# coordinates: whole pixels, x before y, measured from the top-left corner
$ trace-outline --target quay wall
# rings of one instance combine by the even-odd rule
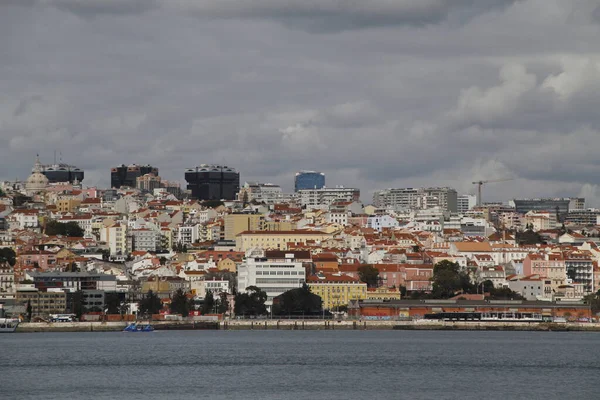
[[[502,331],[596,331],[600,332],[600,323],[549,323],[527,322],[488,322],[466,321],[429,321],[425,320],[407,321],[402,321],[314,320],[278,320],[274,319],[264,320],[258,319],[256,320],[226,320],[218,322],[194,321],[153,321],[151,324],[155,330],[188,330],[207,329],[238,330],[449,330]],[[21,333],[32,332],[113,332],[122,331],[126,326],[128,322],[120,321],[116,322],[92,322],[20,323],[16,331]]]

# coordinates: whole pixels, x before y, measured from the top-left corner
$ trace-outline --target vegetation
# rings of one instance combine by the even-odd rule
[[[151,289],[146,295],[139,303],[139,312],[143,315],[147,315],[158,314],[162,308],[162,303],[159,297]]]
[[[543,244],[544,241],[539,234],[540,233],[534,232],[531,228],[523,232],[516,232],[515,239],[519,245],[526,245]]]
[[[71,303],[71,307],[72,313],[76,315],[78,321],[79,319],[80,321],[81,315],[86,311],[84,305],[84,296],[83,291],[79,290],[72,294]]]
[[[304,283],[302,288],[300,288],[289,290],[276,297],[273,301],[273,315],[320,315],[322,312],[322,300],[320,296],[311,293],[310,289],[306,283]]]
[[[593,315],[600,313],[600,291],[599,289],[596,293],[592,294],[589,295],[584,298],[585,302],[591,306],[591,310]]]
[[[222,293],[221,293],[219,298],[217,301],[217,312],[220,314],[224,314],[228,312],[229,312],[229,307],[228,294],[224,292]]]
[[[171,305],[170,307],[171,313],[180,314],[184,317],[188,316],[192,308],[192,303],[185,293],[184,293],[182,289],[178,289],[171,299]]]
[[[7,263],[11,266],[14,266],[16,263],[16,254],[15,252],[12,248],[6,247],[2,248],[0,248],[0,264]]]
[[[27,317],[27,321],[29,321],[30,323],[32,316],[32,309],[31,302],[32,301],[28,300],[26,310]]]
[[[366,283],[368,288],[375,288],[379,286],[379,272],[376,268],[371,265],[363,265],[358,268],[358,272],[359,278],[362,282]]]
[[[216,208],[223,205],[225,204],[222,201],[218,200],[206,200],[201,203],[201,205],[207,208]]]
[[[120,300],[122,300],[118,293],[114,292],[107,292],[105,295],[105,308],[107,314],[124,314],[126,310],[126,305]]]
[[[443,260],[435,264],[433,272],[432,283],[432,298],[445,299],[453,297],[458,293],[472,293],[474,289],[474,286],[471,282],[469,275],[462,269],[458,263],[454,263],[447,260]]]
[[[45,228],[45,232],[47,235],[54,236],[60,235],[70,237],[84,237],[84,230],[75,222],[71,222],[63,223],[53,220],[47,222]]]
[[[212,292],[211,291],[207,291],[205,297],[204,297],[202,306],[201,311],[203,315],[213,313],[213,309],[215,305],[215,300]]]
[[[259,288],[255,286],[250,286],[246,288],[246,292],[236,294],[235,301],[234,311],[236,315],[248,315],[252,316],[263,315],[267,313],[265,305],[267,298],[267,294]]]

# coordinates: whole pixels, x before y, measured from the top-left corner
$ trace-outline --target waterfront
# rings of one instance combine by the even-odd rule
[[[270,399],[395,399],[399,398],[422,399],[531,399],[596,398],[598,389],[594,383],[600,369],[596,350],[600,344],[600,335],[595,333],[402,331],[323,331],[167,331],[148,333],[34,333],[1,335],[0,342],[3,354],[0,360],[0,383],[3,388],[3,399],[110,399],[128,396],[149,398]]]

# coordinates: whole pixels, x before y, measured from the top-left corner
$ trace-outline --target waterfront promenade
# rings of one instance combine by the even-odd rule
[[[576,322],[562,323],[516,322],[442,321],[417,320],[409,321],[339,320],[296,320],[258,319],[256,320],[228,320],[216,322],[196,321],[156,321],[151,323],[156,330],[200,330],[204,329],[219,330],[453,330],[498,331],[600,331],[600,323],[580,323]],[[128,322],[76,322],[48,323],[43,322],[39,323],[21,323],[16,330],[21,333],[32,332],[114,332],[123,330]]]

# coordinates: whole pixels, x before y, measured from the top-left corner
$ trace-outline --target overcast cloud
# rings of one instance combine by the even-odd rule
[[[543,196],[587,196],[589,205],[600,206],[600,157],[597,149],[600,136],[600,7],[598,0],[251,0],[0,0],[0,179],[27,178],[37,152],[44,162],[52,162],[54,150],[61,151],[65,161],[86,169],[86,185],[108,186],[110,166],[133,163],[156,165],[164,178],[183,181],[183,169],[203,163],[224,163],[241,170],[242,179],[278,183],[290,191],[296,169],[314,169],[326,172],[328,185],[357,186],[363,191],[363,201],[370,201],[373,190],[389,187],[449,185],[464,193],[474,193],[473,179],[515,178],[485,187],[485,200]]]

